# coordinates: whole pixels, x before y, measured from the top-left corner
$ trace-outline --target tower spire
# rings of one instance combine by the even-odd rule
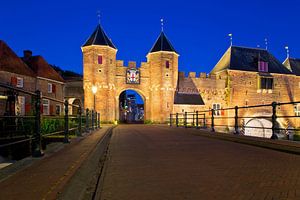
[[[287,57],[288,59],[290,56],[289,47],[287,46],[285,46]]]
[[[99,10],[97,12],[98,22],[99,26],[101,22],[101,14]]]
[[[230,46],[234,45],[233,44],[233,35],[234,34],[230,33],[228,35],[230,38]]]
[[[162,17],[160,21],[161,21],[161,32],[165,31],[164,30],[164,19]]]
[[[268,40],[269,39],[265,38],[265,49],[268,50]]]

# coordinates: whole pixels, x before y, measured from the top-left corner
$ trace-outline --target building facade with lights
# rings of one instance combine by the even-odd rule
[[[129,62],[128,66],[124,66],[124,62],[116,59],[117,49],[99,24],[96,29],[82,47],[83,59],[83,82],[85,102],[85,108],[91,109],[95,106],[96,111],[101,113],[102,121],[116,121],[119,117],[119,99],[122,92],[129,89],[138,92],[144,100],[144,114],[145,120],[162,123],[167,121],[170,113],[191,112],[212,109],[217,109],[238,106],[246,106],[262,104],[269,104],[273,102],[288,102],[300,100],[300,77],[296,72],[300,72],[300,65],[289,66],[289,59],[283,64],[265,49],[231,46],[225,53],[209,74],[189,72],[187,77],[184,72],[178,72],[178,54],[164,33],[162,32],[147,55],[147,60],[137,67],[135,62]],[[271,114],[270,109],[260,109],[252,110],[248,109],[241,112],[240,116],[255,116]],[[299,114],[300,106],[294,104],[291,108],[282,106],[280,112],[291,116]],[[215,113],[216,117],[233,115],[229,112],[222,111]],[[295,120],[280,123],[289,123],[299,127]],[[91,87],[98,87],[97,93],[93,95]],[[248,119],[242,123],[250,123]],[[229,125],[232,121],[226,120]]]

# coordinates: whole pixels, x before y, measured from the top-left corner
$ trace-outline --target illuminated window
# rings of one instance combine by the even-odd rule
[[[170,65],[169,61],[166,61],[166,68],[169,69]]]
[[[294,107],[295,111],[295,116],[300,116],[300,104],[296,104]]]
[[[98,64],[102,64],[103,63],[103,59],[102,55],[98,55]]]
[[[260,77],[259,84],[259,89],[273,89],[273,78],[267,77]]]
[[[221,109],[221,104],[217,103],[215,103],[213,104],[214,114],[216,116],[220,116],[221,114],[220,110],[218,109]]]

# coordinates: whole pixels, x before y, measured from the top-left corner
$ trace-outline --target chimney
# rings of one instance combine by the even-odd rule
[[[24,57],[23,55],[24,59],[27,59],[31,57],[32,55],[32,51],[30,50],[24,50],[23,53]]]

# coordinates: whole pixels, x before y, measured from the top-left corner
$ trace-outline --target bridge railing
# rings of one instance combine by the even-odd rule
[[[14,157],[12,159],[18,159],[22,157],[18,153],[24,150],[34,156],[39,156],[43,155],[42,150],[46,148],[46,145],[52,141],[63,141],[65,144],[69,142],[70,137],[78,137],[83,135],[81,133],[100,128],[100,113],[88,110],[89,109],[83,110],[80,105],[73,104],[69,104],[67,100],[64,101],[46,96],[42,96],[40,91],[31,92],[23,89],[0,83],[0,90],[1,96],[0,104],[1,108],[6,107],[6,109],[0,117],[0,151],[2,156]],[[42,112],[43,108],[42,101],[47,100],[57,104],[61,108],[63,108],[63,112],[52,115],[43,115]],[[25,105],[26,111],[25,115],[16,114],[16,103],[19,96],[32,100],[30,103]],[[78,113],[71,115],[69,111],[69,107],[75,107],[78,109]]]
[[[236,134],[243,134],[247,135],[258,130],[262,130],[263,137],[269,137],[273,139],[280,137],[289,139],[290,135],[300,134],[300,101],[295,102],[275,102],[268,104],[245,106],[237,106],[229,108],[212,109],[206,110],[201,110],[193,112],[171,113],[169,119],[170,126],[184,127],[186,128],[191,127],[200,129],[206,129],[212,132],[218,131],[219,132],[224,132]]]

